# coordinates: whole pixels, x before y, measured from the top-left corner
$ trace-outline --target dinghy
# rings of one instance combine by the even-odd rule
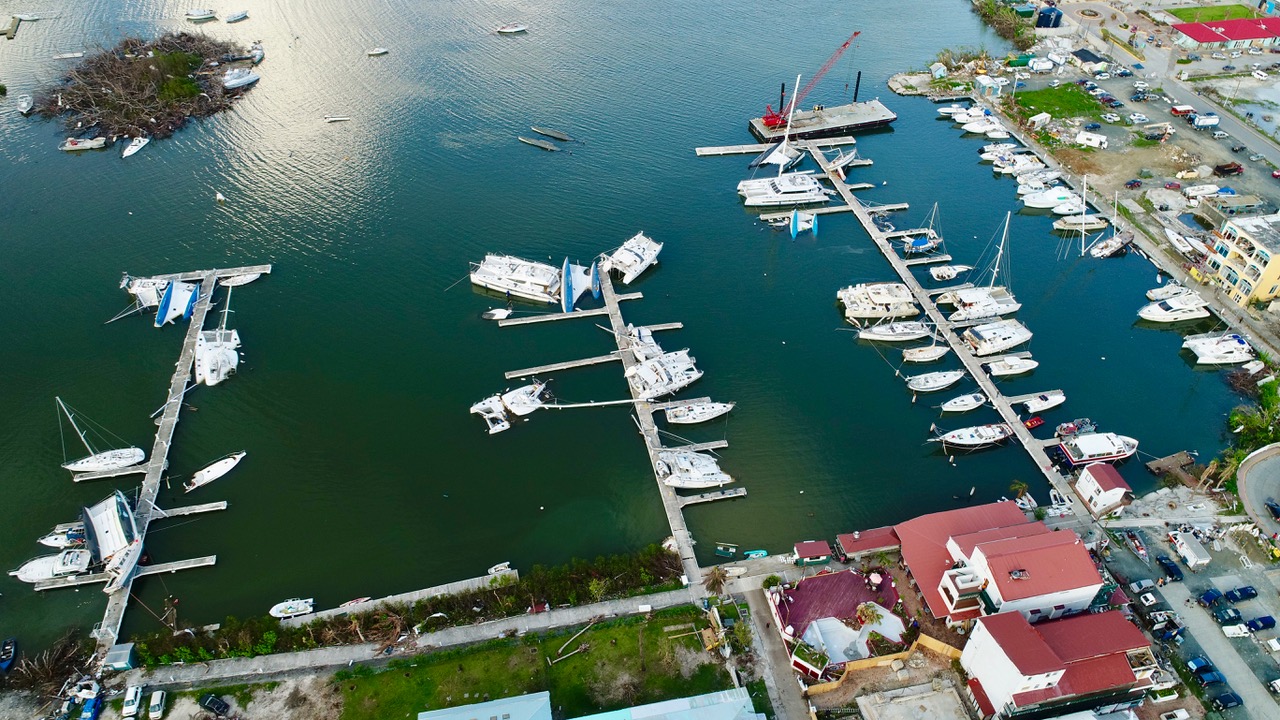
[[[243,10],[241,11],[234,12],[226,17],[225,23],[230,24],[236,23],[244,20],[248,18],[248,10]]]
[[[31,95],[19,95],[15,98],[16,102],[16,107],[20,114],[25,115],[31,111],[33,107],[33,99]]]
[[[495,575],[504,573],[510,570],[510,562],[503,562],[490,567],[487,572],[488,575]]]
[[[389,49],[382,47],[377,47],[366,51],[367,56],[372,57],[376,57],[385,55],[389,53]]]
[[[960,370],[943,371],[928,373],[907,378],[907,387],[916,392],[933,392],[945,389],[953,385],[965,376],[965,372]]]
[[[81,521],[76,522],[57,524],[50,532],[38,539],[39,544],[58,549],[77,547],[86,544],[85,524]]]
[[[215,11],[211,9],[193,9],[186,12],[185,18],[190,21],[202,21],[214,19],[216,15]]]
[[[342,122],[349,121],[352,119],[348,116],[327,115],[323,118],[326,123]]]
[[[500,34],[517,34],[526,32],[528,28],[526,25],[518,23],[512,23],[501,26],[496,30]]]
[[[294,598],[278,603],[270,608],[269,613],[272,617],[284,619],[295,617],[312,613],[314,609],[314,600]]]
[[[1027,412],[1033,414],[1056,407],[1064,403],[1066,399],[1065,394],[1061,391],[1056,390],[1038,395],[1031,399],[1023,402],[1022,404]]]
[[[188,482],[184,484],[185,492],[190,492],[200,487],[208,484],[228,473],[246,456],[246,452],[242,451],[227,455],[196,472]]]
[[[107,144],[107,139],[104,137],[97,137],[89,139],[68,138],[59,146],[59,150],[66,152],[73,152],[104,148]]]
[[[736,403],[730,402],[726,403],[720,402],[706,402],[702,403],[693,403],[669,407],[664,410],[667,421],[674,424],[695,424],[708,421],[726,414],[732,410]]]
[[[986,403],[987,399],[985,395],[981,393],[973,393],[956,397],[945,402],[941,405],[941,409],[945,412],[967,412],[982,406]]]
[[[482,319],[489,320],[502,320],[507,318],[512,314],[513,310],[509,308],[492,308],[481,315]]]

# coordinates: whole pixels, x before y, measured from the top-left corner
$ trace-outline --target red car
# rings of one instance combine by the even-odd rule
[[[1177,190],[1181,189],[1181,183],[1174,181],[1165,183],[1164,188],[1171,190]]]
[[[1273,178],[1280,178],[1280,169],[1276,170],[1273,170],[1271,174]]]

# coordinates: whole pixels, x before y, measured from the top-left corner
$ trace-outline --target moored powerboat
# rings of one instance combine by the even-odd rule
[[[1156,322],[1167,323],[1201,319],[1209,317],[1210,313],[1207,308],[1208,302],[1196,292],[1190,292],[1174,296],[1162,301],[1151,303],[1140,309],[1138,313],[1139,317],[1150,322]]]
[[[941,408],[942,412],[967,412],[982,406],[987,402],[986,396],[982,393],[970,393],[972,394],[962,395],[942,403]]]
[[[28,561],[17,569],[8,573],[21,582],[34,583],[80,574],[86,572],[92,560],[91,551],[84,549],[68,549],[56,554],[38,557]]]
[[[1053,224],[1053,229],[1062,232],[1092,232],[1105,229],[1110,223],[1104,216],[1093,214],[1066,216],[1057,219]]]
[[[227,71],[223,76],[223,82],[224,88],[230,90],[249,86],[257,82],[261,78],[258,74],[246,68],[234,68]]]
[[[122,153],[122,158],[126,158],[138,152],[150,142],[150,138],[143,136],[132,138],[125,148]]]
[[[1082,202],[1080,196],[1068,188],[1060,186],[1054,186],[1040,192],[1024,195],[1021,199],[1025,207],[1040,209],[1050,209],[1069,202]]]
[[[58,549],[62,549],[78,547],[86,543],[86,534],[83,520],[74,522],[57,524],[50,532],[38,539],[39,544]]]
[[[537,410],[545,404],[543,394],[548,383],[536,380],[532,383],[506,392],[499,396],[504,407],[512,414],[516,416],[525,416]]]
[[[99,136],[91,139],[68,138],[59,146],[59,150],[67,152],[72,152],[104,148],[108,143],[107,138]]]
[[[1148,300],[1156,302],[1168,299],[1175,296],[1190,292],[1191,290],[1176,282],[1172,281],[1164,285],[1150,290],[1145,293]]]
[[[1130,457],[1137,451],[1138,441],[1132,438],[1108,432],[1109,433],[1089,433],[1079,434],[1064,440],[1058,446],[1068,464],[1074,466],[1099,462],[1113,462]]]
[[[1182,348],[1193,351],[1197,358],[1197,364],[1214,365],[1244,363],[1254,360],[1255,352],[1248,342],[1240,334],[1215,332],[1185,338]]]
[[[1095,422],[1088,418],[1078,418],[1071,421],[1059,424],[1055,430],[1055,436],[1062,438],[1067,438],[1082,434],[1092,433],[1096,431],[1098,426]]]
[[[278,603],[270,608],[269,615],[276,618],[285,619],[309,614],[314,611],[314,600],[310,598],[306,599],[294,598]]]
[[[1032,371],[1039,365],[1038,361],[1027,358],[1007,357],[985,364],[985,368],[992,377],[1002,377],[1023,374]]]
[[[1056,390],[1040,394],[1021,403],[1027,412],[1032,414],[1044,411],[1058,406],[1064,403],[1066,399],[1065,393],[1059,390]]]

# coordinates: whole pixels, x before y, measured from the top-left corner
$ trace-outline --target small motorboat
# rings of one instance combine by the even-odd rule
[[[674,424],[695,424],[708,421],[717,418],[730,412],[736,404],[732,402],[706,402],[702,403],[693,403],[669,407],[664,410],[667,421]]]
[[[753,550],[746,551],[742,554],[744,559],[761,559],[769,556],[768,551],[761,549]]]
[[[197,471],[188,482],[184,484],[185,492],[188,493],[225,475],[229,472],[246,456],[247,452],[241,451],[226,456]]]
[[[569,142],[574,141],[572,137],[565,133],[557,130],[536,126],[531,126],[530,129],[535,133],[564,142]]]
[[[973,393],[956,397],[944,402],[941,406],[942,412],[968,412],[984,405],[987,401],[987,397],[981,393]]]
[[[250,53],[249,57],[253,65],[257,65],[261,63],[265,57],[265,51],[263,47],[260,43],[255,43],[250,46]]]
[[[80,546],[86,543],[85,527],[83,522],[73,522],[58,524],[47,534],[38,539],[39,544],[58,549],[63,549]]]
[[[521,142],[548,151],[553,152],[561,150],[556,145],[548,141],[522,136],[517,136],[517,139]]]
[[[24,95],[19,95],[15,98],[17,110],[23,115],[29,114],[33,107],[33,99],[31,95],[23,94]]]
[[[487,320],[500,320],[507,319],[513,312],[512,308],[506,307],[504,308],[492,308],[482,313],[481,318]]]
[[[1064,392],[1056,390],[1038,395],[1022,403],[1023,406],[1028,413],[1038,413],[1058,406],[1064,403],[1066,399]]]
[[[505,431],[511,427],[506,410],[500,395],[493,395],[471,406],[470,413],[479,414],[486,422],[488,434],[492,435]]]
[[[992,362],[986,363],[985,366],[989,374],[994,377],[1012,376],[1032,371],[1039,365],[1038,361],[1026,358],[1008,357]]]
[[[347,608],[367,602],[371,600],[371,597],[366,596],[364,597],[356,598],[343,603],[339,605],[339,609]]]
[[[1042,426],[1045,422],[1043,418],[1037,415],[1030,418],[1023,423],[1027,429],[1034,429]]]
[[[16,638],[11,637],[4,640],[0,645],[0,672],[7,673],[14,662],[16,658],[17,646]]]
[[[215,193],[215,201],[219,203],[225,203],[228,199],[219,191]]]
[[[67,549],[58,554],[38,557],[28,561],[17,569],[9,572],[9,576],[15,576],[20,582],[35,583],[83,573],[87,570],[92,561],[92,553],[87,549]]]
[[[141,150],[144,147],[150,142],[150,138],[143,136],[132,139],[122,152],[122,158],[127,158]]]
[[[188,21],[192,21],[194,22],[211,20],[216,17],[216,11],[211,9],[193,9],[186,12],[185,17]]]
[[[903,349],[903,361],[913,363],[925,363],[937,361],[946,355],[950,352],[949,346],[943,345],[932,345],[923,347]]]
[[[244,20],[248,18],[249,14],[247,10],[241,10],[233,13],[227,16],[224,22],[228,24],[236,23]]]
[[[1155,302],[1163,301],[1175,296],[1191,292],[1191,290],[1177,282],[1172,281],[1162,286],[1151,289],[1145,293],[1148,300]]]
[[[224,88],[229,90],[247,87],[256,83],[261,78],[258,74],[246,68],[233,68],[225,73],[222,77]]]
[[[965,376],[965,372],[960,370],[943,371],[928,373],[907,378],[907,387],[916,392],[933,392],[942,390],[952,386]]]
[[[278,603],[270,608],[269,613],[272,617],[283,619],[295,617],[312,613],[314,610],[314,600],[294,598]]]
[[[1080,434],[1092,433],[1096,431],[1098,426],[1095,422],[1088,418],[1077,418],[1077,419],[1058,425],[1055,430],[1056,436],[1064,438],[1071,437]]]
[[[382,47],[375,47],[377,48],[370,49],[366,51],[367,56],[372,57],[376,57],[385,55],[389,53],[389,49]]]
[[[327,123],[342,122],[349,121],[352,119],[348,116],[330,115],[325,115],[323,119]]]
[[[489,568],[487,572],[488,575],[496,575],[510,571],[510,562],[502,562]]]
[[[72,152],[104,148],[109,143],[105,137],[96,137],[89,139],[68,138],[59,146],[59,150],[67,152]]]
[[[961,274],[972,270],[973,266],[961,265],[943,265],[930,268],[930,275],[936,281],[945,281],[954,279]]]
[[[529,26],[519,23],[511,23],[502,26],[497,29],[498,34],[517,34],[527,32]]]

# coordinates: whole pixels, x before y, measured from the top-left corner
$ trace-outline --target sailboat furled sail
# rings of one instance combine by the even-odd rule
[[[58,406],[70,422],[75,432],[88,452],[88,456],[65,463],[61,466],[73,472],[90,472],[112,470],[132,466],[145,460],[145,453],[141,448],[133,447],[98,451],[90,444],[85,433],[76,422],[74,415],[60,398],[55,398]]]

